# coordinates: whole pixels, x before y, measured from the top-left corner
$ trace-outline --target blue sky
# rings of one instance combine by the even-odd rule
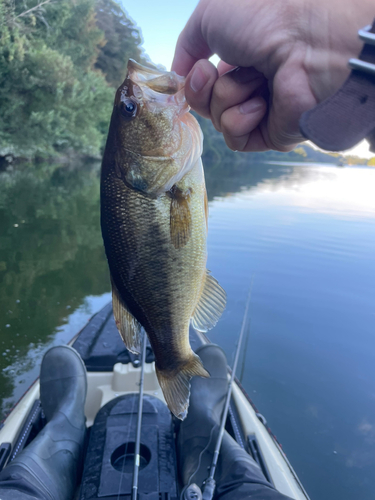
[[[141,30],[144,41],[143,47],[154,63],[164,65],[169,71],[172,60],[177,39],[179,34],[183,28],[198,2],[198,0],[186,0],[182,1],[162,0],[157,1],[143,0],[133,1],[131,2],[122,1],[122,3],[125,9],[131,18]]]
[[[157,1],[145,0],[139,0],[128,2],[125,0],[120,0],[123,6],[130,17],[141,30],[144,42],[143,45],[145,51],[150,57],[153,63],[162,65],[169,71],[172,61],[175,47],[179,34],[185,25],[199,0],[161,0]],[[369,153],[367,141],[362,143],[348,152],[360,156],[369,158],[375,155]],[[219,59],[215,58],[214,63]]]

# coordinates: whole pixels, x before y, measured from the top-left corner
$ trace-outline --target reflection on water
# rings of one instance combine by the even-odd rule
[[[253,276],[250,337],[243,367],[243,383],[279,438],[311,497],[322,500],[373,498],[372,474],[375,464],[375,328],[374,290],[375,274],[375,196],[375,169],[277,164],[238,166],[217,163],[205,166],[208,194],[210,202],[208,267],[227,291],[228,305],[222,319],[211,334],[211,339],[224,347],[230,360],[235,339],[239,332],[250,282]],[[36,376],[41,355],[48,346],[69,340],[83,325],[89,316],[109,300],[109,283],[99,226],[99,165],[89,165],[75,168],[43,166],[27,170],[0,174],[0,333],[2,352],[0,359],[0,394],[4,414]]]
[[[99,213],[99,164],[78,169],[43,167],[16,172],[0,174],[0,333],[2,352],[0,360],[0,398],[3,402],[2,414],[19,398],[35,377],[37,362],[47,346],[58,340],[68,341],[76,332],[77,324],[71,322],[71,314],[78,309],[82,311],[80,329],[91,312],[91,301],[86,297],[102,295],[110,290],[101,237],[98,227]],[[64,330],[64,325],[71,324],[72,328]]]
[[[281,441],[288,456],[312,499],[333,499],[373,498],[372,476],[375,465],[375,265],[375,196],[375,170],[325,167],[292,167],[282,167],[268,166],[268,173],[280,172],[279,178],[269,178],[230,196],[216,198],[210,205],[208,266],[229,294],[227,309],[210,338],[224,347],[229,356],[232,352],[234,341],[239,332],[249,286],[252,278],[251,329],[248,350],[245,357],[243,383],[256,404],[266,416],[271,427]]]
[[[332,166],[313,168],[305,166],[291,170],[285,175],[276,179],[266,179],[258,187],[259,192],[277,191],[277,195],[273,197],[272,203],[285,206],[295,206],[308,212],[320,213],[330,215],[336,218],[353,219],[365,217],[373,218],[375,211],[374,180],[374,169],[365,167],[359,168],[352,167],[343,169],[332,168]],[[292,189],[294,196],[289,196]],[[271,167],[268,172],[275,170]]]

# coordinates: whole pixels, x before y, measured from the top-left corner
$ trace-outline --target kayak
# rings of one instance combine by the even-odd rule
[[[86,423],[90,438],[84,459],[83,476],[81,480],[79,498],[92,498],[92,491],[96,491],[95,498],[113,499],[131,494],[131,472],[133,468],[137,404],[141,367],[140,356],[126,350],[113,319],[112,304],[108,304],[90,319],[88,323],[69,344],[81,355],[87,371],[87,394],[85,407]],[[169,412],[156,377],[154,357],[151,346],[147,344],[144,368],[144,390],[143,419],[140,450],[139,495],[143,494],[151,500],[155,497],[149,493],[155,491],[157,499],[171,499],[180,497],[181,490],[175,444],[176,428],[180,423]],[[235,377],[225,429],[244,451],[255,460],[266,478],[280,493],[296,500],[310,499],[277,440],[270,430],[264,417],[256,408],[238,380]],[[47,423],[39,398],[39,378],[33,384],[5,420],[0,431],[0,471],[20,454],[23,449],[36,437]],[[205,335],[190,328],[190,344],[194,351],[211,342]],[[168,494],[162,492],[163,488],[168,490]],[[228,380],[231,374],[228,366]]]

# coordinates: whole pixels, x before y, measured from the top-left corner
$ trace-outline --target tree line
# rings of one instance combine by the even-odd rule
[[[216,174],[223,170],[228,169],[228,164],[233,168],[240,168],[244,165],[249,165],[249,161],[253,165],[257,165],[267,162],[319,163],[323,163],[332,164],[340,166],[351,165],[364,165],[375,166],[375,157],[369,160],[355,156],[348,156],[333,152],[330,153],[315,149],[307,143],[303,143],[290,152],[267,151],[263,152],[244,153],[231,151],[226,145],[223,135],[214,128],[210,120],[205,119],[193,112],[201,127],[204,136],[203,163],[211,165],[210,174],[215,170]],[[212,165],[217,165],[214,169]]]
[[[122,7],[113,0],[0,0],[0,157],[24,157],[28,158],[58,156],[73,152],[83,155],[99,156],[105,140],[115,89],[124,78],[128,57],[145,62],[140,31],[128,17]]]
[[[15,158],[45,158],[64,156],[100,157],[104,147],[115,91],[125,77],[127,61],[131,57],[142,63],[149,63],[148,57],[143,51],[140,30],[128,17],[124,9],[114,0],[0,0],[0,170]],[[367,163],[358,158],[350,158],[335,154],[328,155],[304,145],[289,153],[268,152],[251,154],[251,162],[278,160],[283,161],[314,161],[339,164],[356,163]],[[213,162],[242,163],[247,155],[235,154],[228,149],[221,134],[217,132],[208,120],[197,117],[204,134],[204,159]]]

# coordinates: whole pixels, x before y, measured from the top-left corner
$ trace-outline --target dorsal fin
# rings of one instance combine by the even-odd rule
[[[192,324],[193,328],[204,333],[214,327],[221,316],[226,306],[226,293],[215,278],[206,270],[205,284],[204,283],[199,301],[194,311],[192,319]]]
[[[112,296],[113,312],[117,328],[128,350],[136,354],[140,354],[140,334],[142,326],[140,324],[129,311],[125,303],[120,296],[112,278],[111,277],[112,289]]]

